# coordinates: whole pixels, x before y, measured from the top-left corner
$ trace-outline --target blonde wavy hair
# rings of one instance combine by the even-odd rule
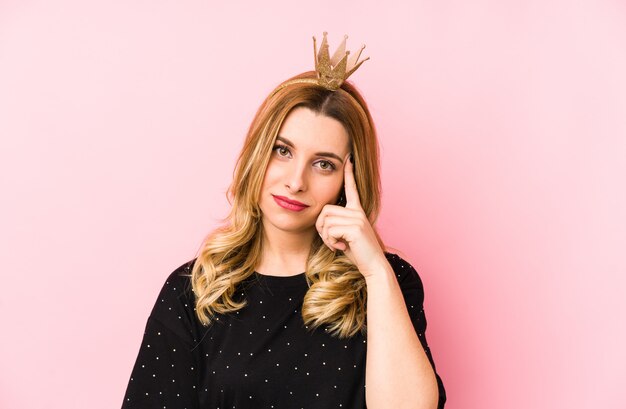
[[[275,142],[276,136],[286,116],[296,107],[306,107],[317,113],[333,118],[343,124],[351,140],[355,177],[363,210],[372,224],[376,221],[380,206],[380,182],[378,145],[374,124],[364,99],[353,85],[345,81],[337,91],[330,91],[316,84],[292,82],[297,79],[317,77],[314,70],[293,77],[276,87],[260,106],[251,124],[235,167],[232,183],[227,193],[232,207],[224,223],[205,238],[191,272],[192,287],[196,298],[196,314],[203,325],[207,326],[220,314],[233,312],[246,307],[246,300],[234,298],[239,283],[251,276],[260,260],[263,249],[261,211],[259,207],[259,196],[265,173]],[[317,235],[312,244],[306,266],[306,278],[309,288],[304,298],[302,309],[303,322],[311,329],[324,326],[330,334],[344,339],[366,329],[366,304],[367,296],[365,280],[359,271],[341,251],[332,252]],[[384,248],[382,240],[378,237],[379,244]]]

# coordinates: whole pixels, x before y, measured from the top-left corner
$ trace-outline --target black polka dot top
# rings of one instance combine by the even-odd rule
[[[239,311],[220,316],[209,326],[204,328],[195,315],[193,294],[189,276],[195,259],[175,269],[167,279],[148,319],[143,338],[122,405],[123,409],[149,408],[154,409],[292,409],[365,408],[365,377],[366,337],[360,334],[344,340],[331,336],[322,327],[312,331],[303,324],[301,313],[303,298],[308,288],[304,273],[287,277],[269,276],[255,273],[238,287],[238,297],[246,298],[248,305]],[[422,282],[412,266],[395,254],[387,253],[387,257],[395,272],[416,331],[431,363],[435,368],[425,336],[426,321],[422,305],[424,296]],[[440,398],[439,408],[443,408],[446,398],[441,378],[437,375]]]

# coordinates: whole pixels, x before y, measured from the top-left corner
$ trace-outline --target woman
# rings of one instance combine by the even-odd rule
[[[314,71],[303,73],[280,84],[261,105],[253,121],[237,163],[229,193],[232,209],[224,225],[206,238],[198,257],[179,267],[168,278],[151,313],[122,408],[366,408],[442,408],[445,402],[445,391],[426,342],[422,282],[413,268],[396,254],[387,253],[374,227],[380,204],[378,148],[374,125],[363,97],[345,79],[360,66],[359,55],[346,66],[345,40],[331,60],[325,33]]]

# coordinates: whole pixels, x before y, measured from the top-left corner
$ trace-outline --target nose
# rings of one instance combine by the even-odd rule
[[[285,185],[288,190],[293,193],[301,192],[306,190],[307,181],[306,168],[306,164],[302,163],[297,163],[297,161],[293,161],[288,173],[285,176]]]

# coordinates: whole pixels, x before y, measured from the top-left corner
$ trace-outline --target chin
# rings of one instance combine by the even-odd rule
[[[265,223],[280,231],[292,233],[306,233],[315,230],[315,226],[310,224],[288,223],[284,223],[276,222],[274,223],[267,221],[263,223]]]
[[[315,230],[315,222],[316,218],[311,222],[309,221],[305,222],[302,220],[296,220],[292,217],[281,217],[281,215],[273,215],[276,217],[266,217],[265,214],[262,218],[262,223],[266,228],[270,228],[281,231],[291,233],[306,233]]]

